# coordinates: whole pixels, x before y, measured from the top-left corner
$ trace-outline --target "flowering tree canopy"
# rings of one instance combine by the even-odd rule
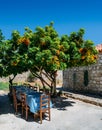
[[[56,74],[58,70],[63,70],[70,67],[88,65],[96,62],[97,55],[97,51],[95,47],[93,42],[90,40],[84,40],[83,37],[84,33],[84,29],[80,29],[78,32],[74,32],[69,35],[71,36],[65,35],[59,37],[58,32],[54,29],[52,21],[50,25],[46,26],[43,28],[38,26],[34,32],[30,29],[27,27],[22,37],[18,31],[13,31],[11,39],[3,41],[3,38],[1,34],[0,47],[0,54],[1,52],[0,59],[0,71],[2,70],[1,76],[2,75],[3,75],[7,76],[11,74],[18,75],[16,74],[21,73],[30,70],[33,75],[41,80],[43,86],[49,86],[51,89],[52,93],[55,93],[56,89]],[[47,80],[44,78],[46,76]]]

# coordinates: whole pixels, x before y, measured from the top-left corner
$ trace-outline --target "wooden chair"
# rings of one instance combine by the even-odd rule
[[[37,91],[37,88],[36,87],[29,84],[29,88],[35,91]]]
[[[44,91],[43,88],[39,88],[39,92],[43,92]]]
[[[34,86],[32,87],[34,91],[37,91],[38,86],[37,88],[37,86]]]
[[[17,101],[16,91],[13,87],[12,89],[13,101],[14,108],[16,112],[16,115],[18,111],[18,107],[21,107],[21,103],[18,99]]]
[[[28,120],[28,114],[29,106],[27,106],[26,101],[26,95],[23,93],[21,93],[21,97],[22,107],[22,116],[25,109],[26,115],[26,120]]]
[[[33,88],[29,83],[28,86],[29,89],[33,89]]]
[[[39,110],[40,118],[40,122],[42,125],[42,116],[43,118],[44,114],[48,114],[45,116],[49,116],[48,117],[49,122],[51,120],[50,117],[51,119],[50,114],[50,95],[48,94],[42,94],[40,97],[40,112]]]
[[[31,88],[32,90],[32,86],[29,84],[28,83],[24,83],[23,86],[27,88]]]

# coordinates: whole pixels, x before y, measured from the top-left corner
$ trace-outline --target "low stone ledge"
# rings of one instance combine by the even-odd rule
[[[88,103],[98,106],[102,107],[102,102],[94,101],[93,102],[94,99],[91,100],[90,96],[88,100],[88,96],[86,99],[84,95],[84,98],[83,96],[79,96],[79,97],[73,94],[67,93],[62,93],[67,97],[68,97],[82,101]]]

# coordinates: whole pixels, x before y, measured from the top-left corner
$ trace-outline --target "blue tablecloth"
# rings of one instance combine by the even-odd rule
[[[28,106],[30,107],[30,111],[34,113],[36,113],[39,109],[40,111],[40,97],[41,93],[36,92],[34,93],[28,93],[26,97],[26,101]]]
[[[40,111],[40,97],[42,93],[34,91],[34,90],[24,87],[20,86],[14,87],[16,88],[17,96],[17,97],[20,101],[20,93],[25,93],[26,95],[26,102],[29,107],[30,107],[30,111],[33,113],[36,113],[39,109]],[[52,103],[50,100],[50,107],[52,107]]]

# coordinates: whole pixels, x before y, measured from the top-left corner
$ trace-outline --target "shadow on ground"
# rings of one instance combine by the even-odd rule
[[[102,92],[100,93],[95,93],[82,91],[72,90],[65,89],[62,87],[57,87],[57,90],[62,92],[63,91],[64,92],[65,90],[65,94],[66,93],[79,94],[80,95],[89,97],[102,99]]]
[[[25,112],[23,116],[21,114],[21,110],[19,110],[17,115],[15,115],[15,110],[14,109],[12,99],[11,101],[8,95],[9,94],[3,94],[1,95],[0,96],[0,115],[5,114],[10,114],[8,113],[13,114],[14,114],[16,117],[21,118],[25,120]],[[71,107],[76,103],[72,101],[65,97],[56,96],[58,97],[54,98],[51,98],[51,99],[53,106],[54,109],[65,111],[66,109],[67,111],[66,107]],[[29,112],[28,117],[28,122],[30,122],[34,121],[38,123],[39,123],[39,117],[36,119],[34,119],[34,114]],[[46,119],[46,116],[43,117]]]
[[[12,100],[11,102],[8,96],[8,94],[2,94],[4,95],[0,95],[0,115],[3,114],[14,113],[13,105]]]
[[[55,98],[52,98],[53,108],[56,108],[58,110],[64,110],[62,111],[67,110],[66,107],[69,107],[74,106],[72,105],[76,103],[67,99],[69,98],[67,98],[62,96],[62,97],[59,96]]]

